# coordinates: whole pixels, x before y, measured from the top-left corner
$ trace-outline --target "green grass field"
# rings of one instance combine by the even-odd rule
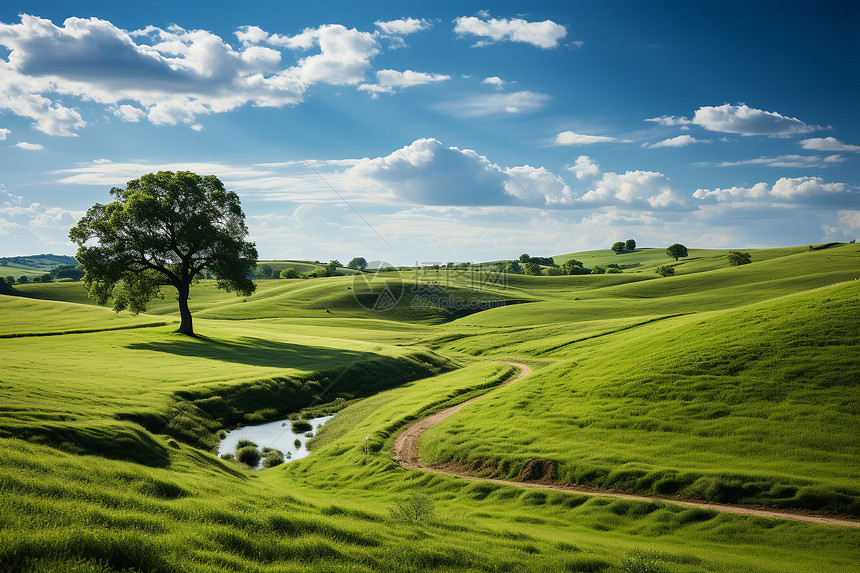
[[[201,280],[190,295],[197,340],[174,333],[178,316],[173,292],[136,317],[93,305],[79,282],[15,285],[21,296],[0,296],[0,445],[0,570],[19,571],[626,571],[637,550],[659,552],[663,572],[852,571],[860,564],[860,529],[724,514],[662,502],[644,503],[556,491],[538,491],[401,469],[392,459],[393,440],[409,422],[483,392],[493,393],[423,434],[420,455],[428,463],[448,462],[477,474],[517,479],[530,459],[552,461],[555,480],[623,491],[860,517],[860,263],[860,246],[849,244],[809,251],[808,246],[751,251],[753,264],[729,268],[724,251],[693,250],[677,263],[655,248],[617,255],[608,250],[569,254],[587,265],[627,265],[622,274],[545,277],[425,269],[327,278],[258,281],[255,295],[241,299]],[[312,456],[268,470],[252,471],[212,455],[219,429],[276,419],[318,403],[341,411],[314,439]],[[504,359],[528,363],[536,372],[514,385],[494,389],[512,373]],[[674,264],[677,276],[662,278],[653,272],[658,264]],[[423,508],[410,518],[395,511],[409,501]]]

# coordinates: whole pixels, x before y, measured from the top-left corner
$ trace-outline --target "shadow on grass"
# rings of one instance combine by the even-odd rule
[[[249,337],[229,342],[198,336],[180,338],[169,340],[126,344],[127,349],[169,353],[180,356],[203,358],[254,366],[319,370],[322,366],[329,367],[339,364],[346,364],[362,358],[369,358],[382,356],[374,353],[340,349],[316,347]]]

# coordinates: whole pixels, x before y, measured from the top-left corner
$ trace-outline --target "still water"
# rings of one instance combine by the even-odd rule
[[[307,456],[309,452],[305,443],[311,438],[303,434],[296,434],[292,432],[291,420],[281,420],[264,424],[247,426],[227,432],[226,436],[219,445],[218,456],[227,453],[235,453],[237,441],[244,439],[250,440],[258,445],[260,449],[267,447],[279,450],[284,453],[285,463]],[[312,433],[315,435],[319,428],[335,416],[330,415],[307,420],[313,427]],[[295,440],[299,440],[301,443],[298,449],[295,445]]]

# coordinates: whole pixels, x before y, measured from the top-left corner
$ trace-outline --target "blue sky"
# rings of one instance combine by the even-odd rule
[[[67,231],[91,204],[109,201],[108,190],[150,171],[187,169],[217,176],[240,195],[261,258],[349,259],[356,255],[400,264],[514,258],[520,254],[547,255],[597,248],[633,237],[640,246],[765,247],[848,240],[860,237],[860,51],[855,44],[860,8],[853,2],[493,2],[424,2],[206,3],[38,2],[12,2],[0,6],[0,256],[53,252],[74,254]]]

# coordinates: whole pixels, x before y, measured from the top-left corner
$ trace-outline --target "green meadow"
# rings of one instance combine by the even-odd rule
[[[489,264],[473,269],[405,269],[322,278],[258,280],[255,294],[237,298],[204,279],[192,288],[190,303],[198,338],[179,335],[175,294],[168,291],[137,316],[94,305],[77,281],[14,285],[17,295],[0,297],[0,570],[38,572],[416,571],[796,572],[855,570],[860,564],[860,528],[739,515],[675,505],[672,499],[690,499],[859,520],[860,510],[860,246],[844,245],[751,250],[752,264],[730,267],[724,250],[690,250],[688,257],[675,262],[660,248],[617,254],[607,250],[555,256],[556,264],[575,257],[587,266],[619,264],[621,274],[553,276],[498,275]],[[311,456],[259,472],[214,455],[221,430],[322,411],[338,413],[313,439]],[[425,464],[444,464],[475,476],[521,481],[528,462],[540,460],[556,482],[654,496],[652,502],[519,487],[401,468],[392,457],[397,434],[415,420],[483,393],[487,396],[423,433],[419,454]],[[525,362],[534,374],[506,386],[515,369],[503,361]],[[319,266],[311,261],[265,262],[303,272]],[[659,277],[656,265],[674,266],[675,277]]]

